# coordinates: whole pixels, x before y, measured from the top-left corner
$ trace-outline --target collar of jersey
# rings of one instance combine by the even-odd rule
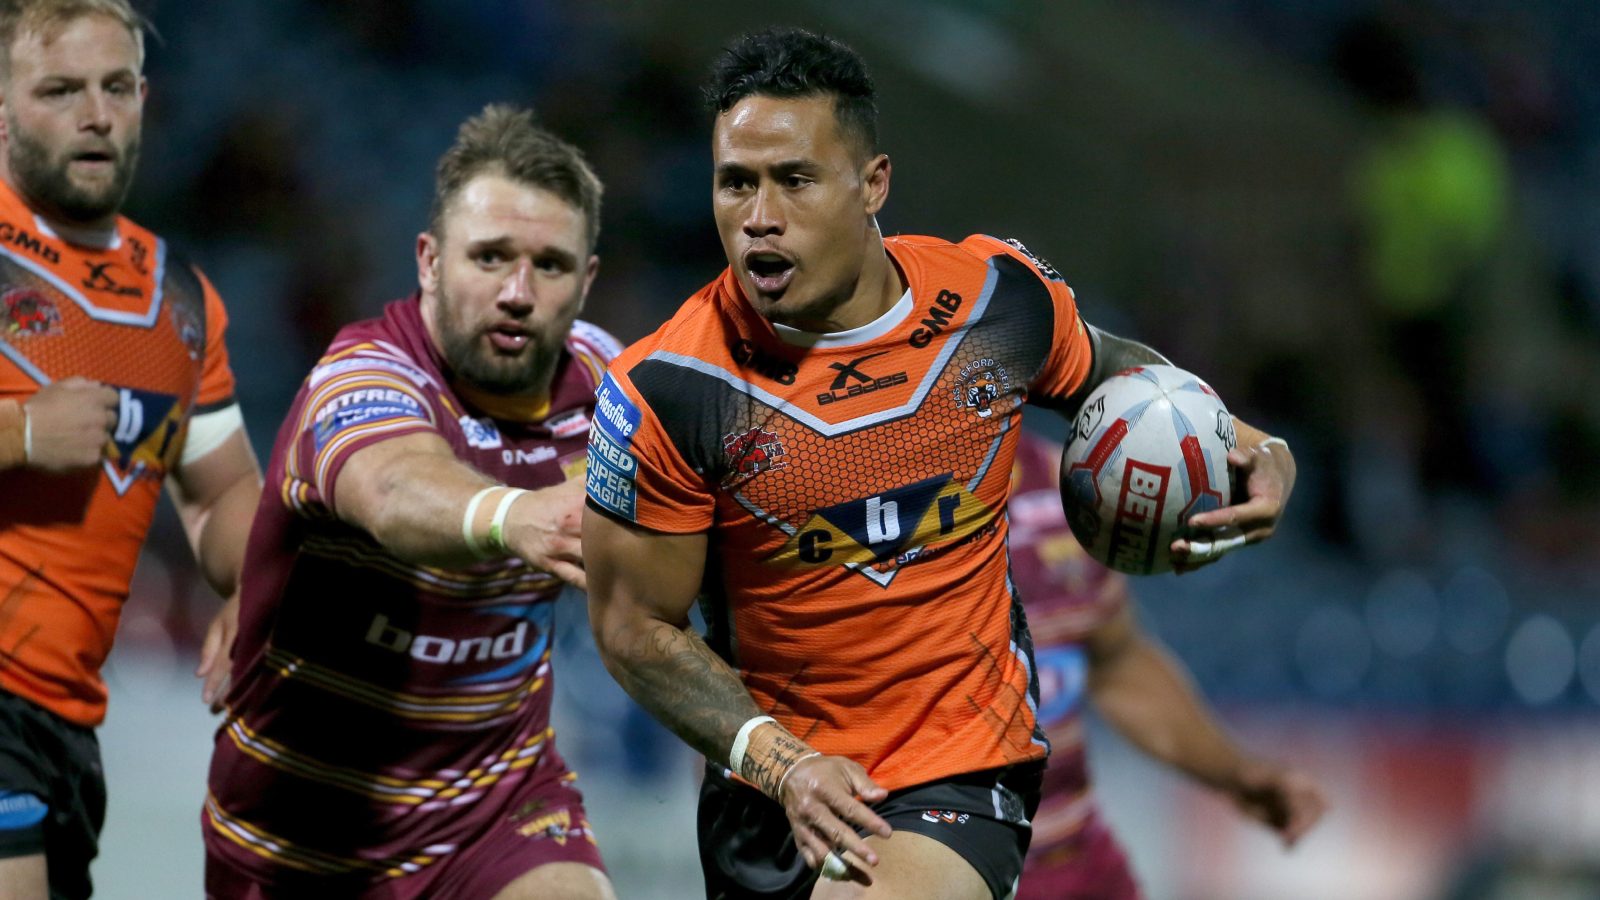
[[[841,347],[862,344],[875,339],[891,331],[904,321],[913,309],[912,291],[909,286],[898,301],[888,310],[871,322],[845,331],[829,333],[810,332],[773,322],[773,330],[783,342],[792,345],[819,348]]]
[[[451,386],[460,398],[496,420],[534,424],[546,418],[549,414],[551,399],[548,395],[535,397],[520,397],[495,394],[475,387],[460,379],[452,379]]]
[[[38,213],[33,214],[35,225],[42,234],[80,248],[107,251],[119,249],[122,243],[120,229],[115,225],[108,229],[92,228],[54,224]]]

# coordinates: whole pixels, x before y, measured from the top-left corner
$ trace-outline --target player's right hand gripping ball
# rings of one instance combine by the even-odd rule
[[[1231,495],[1227,454],[1236,442],[1232,419],[1217,393],[1194,374],[1172,366],[1151,365],[1125,370],[1107,379],[1091,393],[1077,416],[1074,432],[1062,458],[1060,483],[1065,513],[1074,534],[1091,556],[1114,569],[1136,575],[1166,572],[1172,568],[1169,548],[1174,539],[1190,537],[1185,524],[1193,515],[1223,506]]]

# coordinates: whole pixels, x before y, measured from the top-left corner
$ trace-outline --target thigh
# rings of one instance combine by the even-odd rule
[[[916,897],[920,900],[987,900],[992,896],[989,886],[969,861],[949,846],[924,834],[901,830],[886,838],[871,836],[866,840],[879,857],[879,864],[871,872],[872,884],[865,885],[850,881],[818,880],[811,896],[815,900],[864,900],[882,898]]]
[[[494,900],[615,900],[615,894],[605,873],[582,863],[559,862],[546,864],[525,873],[494,896]]]
[[[815,874],[805,863],[796,846],[789,821],[781,806],[755,789],[728,780],[721,769],[708,765],[701,791],[697,814],[697,838],[707,900],[794,900],[808,896]]]
[[[476,900],[531,897],[611,898],[612,894],[598,846],[579,793],[562,780],[543,783],[517,803],[516,812],[502,818],[446,863],[427,895],[438,900]],[[548,890],[534,890],[541,885],[548,885]]]
[[[48,900],[49,894],[46,860],[43,854],[29,855],[0,859],[0,900]]]

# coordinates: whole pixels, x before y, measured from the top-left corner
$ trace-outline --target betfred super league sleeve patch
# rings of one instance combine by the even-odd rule
[[[312,430],[315,445],[319,451],[335,438],[344,433],[399,419],[413,419],[429,421],[429,416],[419,401],[409,393],[392,388],[372,387],[352,390],[338,394],[326,401],[315,413]]]
[[[632,452],[633,439],[641,421],[640,410],[626,395],[610,373],[605,373],[596,394],[596,409],[589,435],[586,489],[588,497],[604,510],[630,521],[637,521],[636,495],[638,463]]]

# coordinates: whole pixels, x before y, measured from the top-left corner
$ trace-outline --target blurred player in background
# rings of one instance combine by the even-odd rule
[[[432,220],[416,244],[419,294],[388,304],[382,317],[345,327],[306,379],[277,438],[249,549],[228,711],[217,737],[203,817],[207,896],[214,898],[607,898],[613,895],[573,777],[555,748],[550,724],[552,615],[562,584],[584,582],[578,546],[585,445],[601,371],[619,349],[609,334],[576,319],[596,273],[601,185],[577,150],[538,126],[531,112],[493,105],[465,123],[438,167]]]
[[[1164,361],[1151,349],[1086,327],[1061,276],[1018,244],[976,235],[958,244],[923,236],[883,237],[875,221],[889,194],[890,162],[876,147],[874,90],[860,57],[840,43],[788,28],[740,37],[718,59],[707,93],[714,109],[712,205],[729,266],[657,332],[624,352],[602,383],[591,442],[584,535],[592,623],[603,660],[631,695],[709,759],[699,807],[702,868],[710,897],[1005,897],[1020,873],[1048,746],[1038,726],[1033,647],[1007,570],[1005,505],[1024,399],[1072,411],[1088,389],[1129,364]],[[1174,544],[1173,558],[1190,567],[1271,532],[1293,485],[1293,457],[1258,430],[1237,424],[1249,501],[1193,519],[1209,539]],[[704,593],[707,640],[687,629],[689,608]],[[1237,529],[1226,542],[1208,537],[1222,525]]]
[[[1073,536],[1063,516],[1059,486],[1060,445],[1024,432],[1018,448],[1009,510],[1011,575],[1026,608],[1040,685],[1038,717],[1052,748],[1018,896],[1019,900],[1133,900],[1140,895],[1122,850],[1100,815],[1090,790],[1081,714],[1084,697],[1119,733],[1144,752],[1231,799],[1246,814],[1272,827],[1290,847],[1318,822],[1326,806],[1319,787],[1306,775],[1245,754],[1229,737],[1195,691],[1183,666],[1138,626],[1126,578],[1089,558]]]
[[[227,315],[212,285],[156,235],[119,215],[137,164],[146,82],[142,74],[144,22],[123,0],[15,0],[0,3],[0,368],[0,899],[86,898],[105,809],[105,789],[95,728],[104,718],[107,692],[100,676],[165,479],[207,582],[225,597],[234,591],[261,479],[233,395],[234,383],[223,338]]]

